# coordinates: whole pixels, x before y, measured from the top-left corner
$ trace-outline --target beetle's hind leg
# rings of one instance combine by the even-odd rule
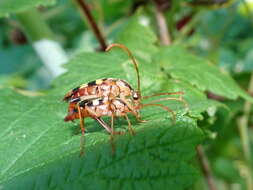
[[[78,113],[80,121],[80,127],[82,132],[82,136],[84,136],[85,132],[84,122],[83,118],[81,114],[81,109],[79,104],[77,104]]]
[[[111,129],[112,131],[110,135],[110,140],[112,148],[112,153],[114,154],[115,153],[115,149],[114,136],[115,132],[114,134],[114,116],[112,113],[111,118]]]
[[[95,120],[99,122],[102,126],[103,127],[110,133],[110,141],[112,149],[112,153],[114,154],[115,152],[115,148],[114,135],[117,134],[123,134],[121,133],[115,132],[114,129],[114,117],[112,114],[111,119],[111,127],[108,126],[107,123],[104,122],[100,117],[94,118]]]
[[[162,93],[158,93],[153,95],[147,96],[142,97],[142,99],[146,99],[157,96],[168,95],[179,95],[179,97],[169,97],[161,98],[157,100],[152,101],[149,103],[156,103],[161,101],[172,100],[178,101],[182,103],[183,103],[184,106],[187,111],[189,110],[189,108],[188,104],[183,97],[184,93],[185,92],[178,91],[180,92]]]
[[[84,121],[81,113],[81,109],[79,104],[77,104],[78,113],[80,121],[80,126],[82,133],[82,135],[80,139],[80,158],[84,153],[84,147],[85,141],[84,137],[85,133]]]
[[[162,108],[168,112],[171,113],[174,124],[176,120],[176,116],[173,110],[172,110],[167,106],[160,104],[149,103],[147,104],[142,104],[140,107],[140,109],[145,108],[143,107],[154,106],[161,107]]]
[[[127,114],[124,116],[128,123],[128,129],[131,134],[131,135],[135,135],[135,133],[134,129],[133,129],[130,121],[127,115]]]

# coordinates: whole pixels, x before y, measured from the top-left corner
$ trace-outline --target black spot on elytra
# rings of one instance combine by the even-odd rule
[[[103,103],[103,99],[99,99],[99,105],[102,105]]]
[[[120,102],[124,105],[126,105],[126,104],[123,100],[119,99],[117,100]]]
[[[132,89],[132,88],[126,81],[122,80],[119,80],[124,83],[125,87],[126,85],[131,91]]]
[[[90,107],[90,106],[94,106],[93,105],[92,101],[91,101],[86,104],[86,105]]]
[[[88,83],[88,86],[92,86],[96,85],[96,81],[92,81]]]
[[[73,89],[72,88],[72,93],[76,93],[79,89],[81,87],[77,87]]]
[[[85,104],[90,100],[84,100],[79,103],[80,107],[85,107]]]
[[[75,98],[69,101],[71,102],[69,103],[73,103],[74,102],[75,103],[80,101],[82,99],[78,98]]]

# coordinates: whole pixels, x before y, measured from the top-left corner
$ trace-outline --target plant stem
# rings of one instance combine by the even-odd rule
[[[160,40],[163,45],[170,45],[171,43],[171,37],[169,32],[168,27],[165,16],[164,15],[162,11],[159,7],[159,5],[157,5],[157,1],[154,0],[155,6],[155,14],[156,18],[159,31]]]
[[[178,32],[177,36],[174,42],[174,43],[179,44],[184,43],[184,41],[188,38],[188,34],[189,34],[191,30],[193,30],[196,25],[198,24],[201,13],[202,13],[200,9],[198,12],[193,13],[193,15],[190,21],[179,31]]]
[[[106,47],[107,47],[105,39],[102,34],[102,33],[99,28],[94,19],[86,2],[84,1],[86,0],[75,0],[75,1],[78,6],[78,7],[82,13],[87,19],[92,30],[99,43],[102,50],[105,51]]]
[[[198,145],[196,149],[198,158],[199,160],[200,165],[206,180],[209,188],[209,190],[217,190],[210,168],[209,164],[208,159],[207,159],[202,146],[200,145]]]
[[[250,142],[248,128],[248,123],[250,114],[251,106],[251,102],[247,101],[246,101],[244,105],[243,112],[244,114],[238,120],[238,127],[240,134],[240,138],[243,150],[244,158],[247,168],[247,175],[245,175],[246,180],[247,188],[249,190],[253,189],[253,177],[252,172],[251,157]],[[250,94],[253,93],[253,75],[252,73],[250,80],[249,86],[249,90],[248,90]]]
[[[240,137],[243,150],[244,158],[247,168],[247,175],[245,175],[246,180],[247,188],[249,190],[253,189],[253,180],[252,167],[251,158],[250,141],[249,137],[248,124],[250,115],[251,107],[251,102],[247,101],[246,100],[244,106],[243,111],[243,115],[242,117],[238,119],[238,128],[240,133]],[[252,19],[253,17],[246,1],[244,0],[242,1],[245,7],[247,12],[253,28],[253,21]],[[251,74],[251,76],[248,89],[248,93],[251,94],[253,93],[253,74]]]
[[[23,29],[29,38],[34,49],[42,61],[45,66],[51,74],[51,77],[47,76],[49,78],[54,77],[52,78],[56,77],[64,72],[65,72],[65,70],[61,65],[67,62],[68,59],[66,54],[64,50],[58,42],[54,40],[54,36],[53,33],[45,21],[42,17],[40,13],[36,8],[33,8],[20,13],[16,13],[16,17],[20,24]]]
[[[25,12],[17,13],[16,16],[21,25],[25,32],[28,36],[32,42],[41,40],[42,39],[53,39],[53,34],[52,32],[44,20],[42,19],[40,14],[37,9],[33,8],[35,9],[26,10]]]

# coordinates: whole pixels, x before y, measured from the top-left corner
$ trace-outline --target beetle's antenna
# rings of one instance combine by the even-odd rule
[[[127,47],[121,44],[119,44],[113,43],[115,44],[110,44],[106,49],[105,51],[109,51],[110,49],[114,47],[118,47],[124,50],[128,53],[128,55],[131,59],[133,63],[137,74],[138,88],[138,92],[141,97],[140,86],[140,82],[139,71],[138,66],[136,60],[130,51]]]

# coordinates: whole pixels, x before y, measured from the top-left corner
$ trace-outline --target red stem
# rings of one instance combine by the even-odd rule
[[[207,159],[202,146],[200,145],[198,145],[196,149],[198,158],[199,160],[200,165],[206,180],[208,185],[209,190],[217,190],[213,177],[211,171],[209,164],[208,159]]]
[[[102,50],[105,51],[105,50],[107,46],[105,40],[105,39],[102,34],[98,27],[98,26],[95,21],[92,15],[88,6],[85,1],[86,0],[76,0],[77,3],[80,7],[83,13],[86,17],[93,31],[93,32],[97,39],[100,45]]]

